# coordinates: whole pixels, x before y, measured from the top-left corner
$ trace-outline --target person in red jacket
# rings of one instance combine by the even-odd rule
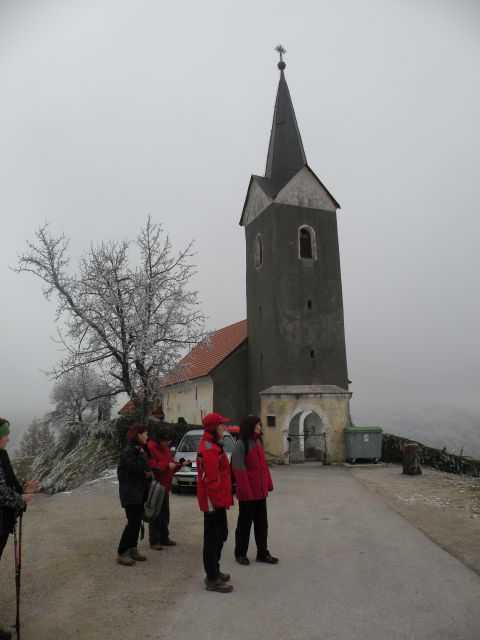
[[[233,504],[231,482],[231,473],[228,459],[221,442],[224,430],[224,424],[231,421],[217,413],[209,413],[202,420],[205,429],[197,455],[197,495],[200,509],[204,512],[204,534],[203,561],[206,574],[205,583],[207,590],[227,593],[233,591],[233,586],[229,583],[230,575],[220,572],[220,562],[222,547],[228,536],[228,528],[226,510]]]
[[[163,546],[175,546],[176,542],[170,538],[169,533],[170,512],[169,501],[169,495],[171,490],[173,475],[188,462],[175,462],[170,447],[171,437],[169,431],[165,429],[160,431],[156,439],[149,439],[147,444],[148,452],[148,465],[154,474],[156,479],[165,488],[165,493],[160,513],[153,522],[149,523],[149,539],[150,547],[154,550],[162,550]]]
[[[232,469],[236,483],[236,495],[239,502],[239,513],[235,536],[235,558],[239,564],[246,565],[250,564],[247,554],[249,543],[251,527],[253,521],[255,539],[257,547],[256,561],[275,565],[279,560],[271,555],[267,547],[268,525],[266,499],[269,492],[273,490],[273,484],[267,463],[261,438],[261,421],[259,417],[250,415],[242,420],[240,427],[240,436],[236,443],[232,456]]]

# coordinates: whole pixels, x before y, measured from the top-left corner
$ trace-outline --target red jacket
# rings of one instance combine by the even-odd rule
[[[245,457],[245,446],[242,440],[237,440],[232,456],[232,468],[236,482],[236,496],[239,501],[248,501],[259,500],[267,497],[269,491],[273,491],[273,485],[269,469],[266,460],[263,446],[259,438],[255,438],[248,441],[248,452]]]
[[[197,471],[198,475],[197,488],[197,495],[200,509],[205,512],[211,511],[215,508],[228,508],[233,504],[231,482],[231,473],[227,455],[225,453],[221,444],[213,441],[213,434],[205,431],[201,441],[197,455]]]
[[[148,440],[147,445],[150,455],[148,458],[148,462],[149,468],[153,470],[155,476],[158,482],[164,487],[166,491],[170,491],[172,486],[172,481],[173,475],[183,466],[176,463],[175,469],[169,469],[169,463],[175,462],[169,447],[162,448],[154,439]]]

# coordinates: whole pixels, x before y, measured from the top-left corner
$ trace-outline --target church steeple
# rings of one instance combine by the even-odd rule
[[[265,173],[265,177],[271,180],[274,192],[278,192],[307,162],[292,102],[284,73],[286,64],[283,60],[283,54],[287,52],[280,44],[276,49],[280,55],[278,66],[280,70],[280,79],[276,99]]]
[[[282,57],[286,50],[279,46],[280,60],[279,64],[280,74],[265,176],[251,175],[240,223],[245,229],[246,247],[246,279],[248,336],[247,357],[248,412],[260,416],[262,392],[278,385],[290,388],[298,387],[300,412],[309,404],[305,385],[333,385],[347,390],[348,386],[340,266],[336,212],[339,205],[307,164],[304,149],[284,74],[285,64]],[[278,421],[277,426],[281,438],[290,424]],[[269,414],[275,421],[276,410],[273,405]],[[284,409],[279,406],[277,420],[281,416]]]
[[[284,49],[280,44],[276,49],[280,55],[279,69],[280,77],[276,99],[265,173],[264,176],[252,175],[250,181],[239,225],[247,226],[273,203],[283,204],[327,211],[335,211],[341,206],[307,164],[306,157],[292,102],[284,73],[286,65],[283,59]]]

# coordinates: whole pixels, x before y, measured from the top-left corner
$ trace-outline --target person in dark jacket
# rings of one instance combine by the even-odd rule
[[[235,536],[235,557],[238,563],[244,565],[249,565],[250,561],[247,556],[252,522],[254,526],[254,532],[257,549],[256,561],[275,565],[279,560],[271,555],[267,547],[268,524],[266,498],[269,492],[273,490],[272,480],[266,460],[261,437],[261,419],[257,416],[248,416],[240,423],[240,436],[236,443],[232,456],[231,464],[236,483],[236,495],[239,502],[239,513]]]
[[[118,547],[117,563],[127,566],[131,566],[137,561],[145,561],[146,557],[138,551],[137,547],[142,521],[143,510],[147,489],[147,481],[151,476],[144,448],[147,442],[148,434],[145,426],[137,423],[131,426],[126,437],[127,443],[121,454],[117,472],[121,505],[125,510],[127,522]]]
[[[0,418],[0,559],[7,543],[10,533],[12,533],[18,515],[22,513],[38,488],[39,485],[37,480],[32,480],[20,485],[13,471],[6,448],[9,439],[10,427],[9,423],[6,419]],[[8,640],[12,636],[11,632],[0,627],[0,640]]]
[[[230,575],[220,571],[220,562],[222,547],[228,536],[228,528],[226,510],[233,504],[231,482],[231,472],[227,456],[223,449],[221,442],[224,430],[224,424],[231,421],[217,413],[209,413],[202,420],[205,430],[199,448],[197,456],[197,495],[200,508],[204,515],[204,534],[203,561],[206,574],[205,583],[207,590],[227,593],[233,591],[233,586],[229,583]]]
[[[165,493],[160,512],[153,522],[149,523],[149,539],[150,547],[154,550],[162,550],[163,546],[175,546],[176,542],[170,538],[169,531],[170,514],[169,497],[172,486],[172,479],[174,474],[189,462],[176,462],[169,447],[171,440],[170,432],[166,429],[162,429],[156,438],[149,439],[147,445],[148,465],[157,481],[164,487]]]

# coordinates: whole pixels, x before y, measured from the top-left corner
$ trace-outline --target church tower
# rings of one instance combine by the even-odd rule
[[[278,46],[280,75],[264,177],[252,175],[249,185],[240,223],[246,230],[246,274],[248,341],[248,411],[260,414],[260,392],[276,385],[334,385],[348,391],[348,386],[341,279],[336,213],[339,205],[308,165],[284,72],[283,48]]]

